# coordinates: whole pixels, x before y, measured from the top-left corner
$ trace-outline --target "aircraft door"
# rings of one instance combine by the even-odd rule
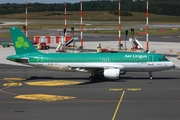
[[[42,66],[44,65],[42,63],[43,55],[39,55],[37,58],[37,65]]]
[[[148,65],[153,65],[153,57],[154,56],[150,55],[148,57]]]

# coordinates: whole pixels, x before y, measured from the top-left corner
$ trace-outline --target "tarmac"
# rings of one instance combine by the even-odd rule
[[[179,94],[180,90],[179,84],[180,84],[179,68],[173,69],[166,71],[154,72],[153,75],[154,79],[150,81],[148,74],[143,72],[130,72],[125,75],[121,76],[121,79],[116,81],[111,80],[107,81],[100,80],[94,83],[88,82],[89,73],[84,73],[74,72],[74,73],[50,71],[48,70],[29,67],[6,60],[6,57],[15,53],[13,46],[6,48],[0,47],[0,107],[0,115],[2,120],[30,120],[34,119],[47,120],[75,120],[79,119],[88,120],[112,120],[116,119],[129,120],[173,120],[178,120],[180,117],[180,98]],[[165,54],[169,60],[173,61],[177,67],[180,67],[180,61],[177,59],[176,54],[179,50],[180,43],[162,42],[149,42],[150,51],[154,51],[157,53]],[[117,48],[117,41],[92,41],[90,42],[84,42],[84,49],[96,49],[97,44],[101,44],[102,48],[108,47],[108,49]],[[51,44],[52,48],[48,50],[41,50],[41,52],[55,52],[55,48],[58,44]],[[127,41],[127,48],[132,48],[131,43]],[[145,47],[145,41],[140,43]],[[76,46],[80,45],[77,41]],[[123,44],[125,47],[124,41]]]
[[[139,120],[179,120],[180,116],[180,98],[179,94],[180,90],[179,86],[180,82],[179,70],[175,69],[154,73],[154,79],[150,80],[147,73],[142,72],[140,73],[128,73],[122,76],[120,80],[115,81],[111,80],[107,81],[100,80],[94,83],[88,83],[88,76],[91,74],[77,72],[73,73],[49,71],[47,70],[27,67],[8,65],[0,65],[0,110],[0,116],[1,120],[33,120],[31,119],[40,120],[75,120],[79,119],[84,120],[115,120]]]

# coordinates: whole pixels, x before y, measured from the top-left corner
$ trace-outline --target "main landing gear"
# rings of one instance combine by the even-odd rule
[[[92,74],[89,78],[89,82],[93,82],[101,78],[103,78],[103,76],[101,75],[96,74]]]
[[[94,76],[90,76],[89,78],[89,82],[93,82],[94,80]]]
[[[149,72],[149,78],[152,80],[153,79],[152,72]]]
[[[93,82],[98,78],[100,77],[96,74],[93,75],[92,74],[89,78],[89,82]]]

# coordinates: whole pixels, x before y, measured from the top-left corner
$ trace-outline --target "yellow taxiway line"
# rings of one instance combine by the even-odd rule
[[[25,95],[20,95],[13,97],[15,98],[22,99],[31,100],[44,101],[48,102],[52,102],[60,100],[64,100],[73,99],[77,97],[69,96],[60,96],[56,95],[44,94],[23,94]]]
[[[16,81],[14,80],[20,81],[27,80],[27,78],[3,78],[3,80],[7,80]]]
[[[113,91],[122,91],[123,90],[122,94],[119,101],[113,116],[112,119],[113,120],[115,119],[117,113],[123,98],[126,90],[131,91],[138,91],[142,89],[140,88],[111,88],[108,90]]]
[[[113,120],[115,119],[117,113],[121,103],[125,93],[125,89],[122,93],[122,94],[119,101],[115,111],[112,119]]]
[[[45,81],[31,82],[26,82],[24,83],[28,85],[39,86],[56,86],[69,85],[81,84],[82,82],[73,81],[63,80],[48,80],[50,81]]]

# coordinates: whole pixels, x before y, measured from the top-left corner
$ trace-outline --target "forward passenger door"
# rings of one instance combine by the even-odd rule
[[[39,67],[43,67],[43,62],[42,64],[43,56],[44,55],[38,55],[37,60],[37,64]]]
[[[148,58],[148,65],[153,65],[153,55],[149,55]]]

